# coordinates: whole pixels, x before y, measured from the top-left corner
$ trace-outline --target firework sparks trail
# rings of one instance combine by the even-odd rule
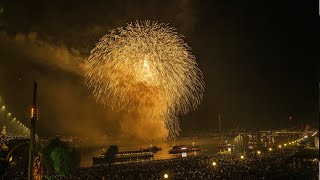
[[[142,126],[145,130],[154,125],[151,131],[157,131],[154,136],[174,138],[178,135],[180,130],[178,116],[185,114],[189,111],[196,109],[200,102],[204,91],[204,83],[202,74],[198,67],[194,56],[190,53],[191,48],[183,41],[182,36],[177,33],[175,29],[165,24],[147,21],[130,23],[125,27],[112,30],[110,33],[102,37],[91,52],[91,55],[86,59],[84,67],[86,80],[85,83],[92,91],[97,101],[117,111],[121,111],[126,113],[133,125],[137,119],[140,122],[134,126]],[[139,136],[138,131],[135,135]]]

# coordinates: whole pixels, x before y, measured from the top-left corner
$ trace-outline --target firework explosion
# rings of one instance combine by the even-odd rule
[[[190,47],[183,41],[182,36],[177,33],[175,29],[167,25],[149,21],[139,22],[127,24],[126,27],[113,30],[108,34],[101,38],[92,51],[90,56],[86,59],[84,67],[86,80],[85,84],[92,90],[95,97],[100,103],[124,114],[123,123],[121,123],[121,127],[134,136],[144,139],[147,133],[149,139],[164,137],[175,138],[178,134],[180,130],[179,125],[178,116],[196,108],[201,101],[204,90],[204,83],[202,74],[198,67],[194,57],[190,51]]]

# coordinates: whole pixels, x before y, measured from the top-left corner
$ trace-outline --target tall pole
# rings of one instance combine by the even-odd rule
[[[6,123],[6,119],[7,115],[6,117],[7,109],[7,100],[6,100],[4,112],[4,124]]]
[[[218,120],[219,118],[219,122],[220,136],[220,145],[222,142],[222,133],[221,120],[220,115],[219,113]]]
[[[37,119],[37,83],[38,82],[34,81],[33,92],[33,102],[31,110],[31,125],[29,149],[29,153],[28,170],[28,180],[33,180],[33,164],[35,152],[35,123]]]
[[[2,133],[4,133],[3,136],[4,134],[5,136],[5,132],[4,129],[7,122],[7,111],[8,107],[7,104],[7,100],[6,98],[4,113],[4,120],[2,130],[1,134]]]

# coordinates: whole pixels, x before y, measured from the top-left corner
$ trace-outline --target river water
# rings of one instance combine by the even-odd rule
[[[180,139],[176,141],[172,142],[165,141],[161,142],[138,143],[137,143],[130,141],[119,141],[109,142],[105,147],[101,146],[97,147],[85,148],[81,150],[81,161],[80,166],[83,167],[88,167],[92,166],[92,157],[97,156],[103,153],[109,146],[110,145],[116,145],[119,147],[119,151],[129,151],[138,150],[146,148],[149,148],[152,144],[152,146],[156,146],[162,148],[162,150],[157,152],[152,155],[154,155],[153,159],[155,160],[164,159],[168,159],[180,157],[183,155],[181,154],[170,154],[168,153],[171,148],[175,145],[189,145],[200,146],[201,150],[200,152],[195,152],[194,155],[200,154],[204,152],[216,152],[217,150],[216,148],[218,144],[218,139],[206,138],[201,138],[193,139],[187,138],[189,139]],[[187,154],[190,155],[192,154]]]

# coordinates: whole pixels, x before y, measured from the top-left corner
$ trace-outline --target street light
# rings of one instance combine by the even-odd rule
[[[164,174],[164,178],[167,179],[168,179],[169,175],[168,177],[168,174]]]
[[[216,162],[213,162],[212,165],[215,166],[217,165]]]
[[[259,154],[261,154],[261,152],[259,151],[256,152]]]
[[[287,144],[284,144],[284,146],[287,146]]]
[[[244,156],[242,155],[239,157],[242,159],[244,159]]]
[[[278,147],[281,148],[283,146],[279,145]]]
[[[272,151],[272,148],[269,148],[269,151]]]

